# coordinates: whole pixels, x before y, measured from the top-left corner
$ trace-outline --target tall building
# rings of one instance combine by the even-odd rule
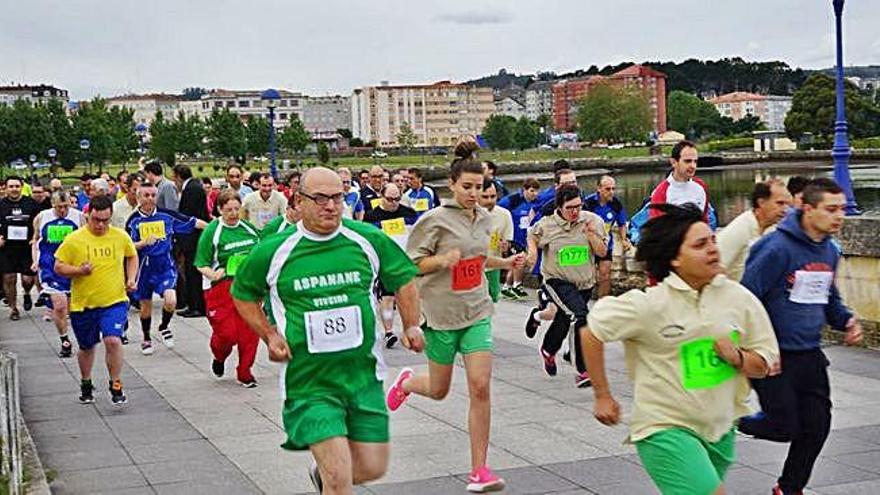
[[[462,134],[477,134],[481,132],[486,122],[495,110],[492,89],[442,81],[428,85],[413,85],[393,86],[386,84],[355,89],[351,98],[352,135],[366,142],[375,140],[379,146],[398,146],[397,135],[403,123],[407,123],[416,135],[418,146],[453,146]]]
[[[161,113],[165,120],[172,120],[176,118],[181,98],[179,96],[166,94],[151,94],[139,95],[132,94],[108,98],[107,103],[109,108],[124,108],[134,111],[133,120],[137,123],[143,123],[149,126],[154,120],[157,112]]]
[[[537,81],[528,86],[525,93],[525,104],[527,117],[532,120],[536,120],[542,115],[554,116],[553,101],[553,81]]]
[[[261,97],[262,90],[234,90],[216,89],[201,96],[201,117],[208,118],[214,110],[227,109],[231,112],[237,114],[244,122],[254,116],[268,117],[268,109]],[[302,120],[306,97],[300,93],[283,90],[279,90],[281,98],[275,102],[275,116],[274,125],[277,129],[286,127],[293,116]]]
[[[557,130],[570,131],[574,129],[578,101],[588,94],[590,90],[598,84],[609,84],[629,88],[638,88],[646,93],[653,115],[653,131],[658,134],[666,131],[666,75],[643,65],[634,65],[608,76],[592,76],[558,81],[553,86],[553,98],[554,120]]]
[[[11,105],[17,100],[24,100],[34,104],[44,104],[52,100],[60,100],[66,109],[69,101],[68,91],[49,85],[42,84],[40,85],[20,85],[0,86],[0,106]]]
[[[307,97],[303,111],[303,123],[306,129],[313,133],[325,133],[334,132],[340,129],[350,129],[352,124],[351,113],[351,104],[350,97],[336,95],[334,96]]]
[[[495,108],[495,115],[505,115],[513,117],[517,120],[526,115],[526,107],[524,103],[512,96],[508,96],[494,102]]]
[[[768,130],[785,130],[784,121],[792,103],[792,98],[787,96],[766,95],[744,92],[732,92],[707,100],[713,104],[721,115],[736,120],[749,116],[756,116],[767,126]]]

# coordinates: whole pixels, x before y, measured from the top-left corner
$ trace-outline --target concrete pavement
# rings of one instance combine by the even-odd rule
[[[55,493],[112,493],[117,494],[214,493],[306,493],[312,489],[307,476],[308,454],[283,451],[277,364],[270,363],[261,347],[254,371],[260,387],[245,390],[234,381],[234,355],[227,364],[227,377],[217,381],[210,372],[209,327],[205,319],[173,320],[176,346],[172,351],[159,344],[153,357],[139,354],[140,332],[136,313],[131,313],[131,343],[126,349],[126,368],[122,377],[130,402],[123,410],[110,406],[106,372],[101,362],[95,373],[97,404],[88,407],[78,403],[78,373],[75,359],[63,360],[56,357],[57,339],[53,325],[42,320],[42,310],[34,309],[18,322],[9,322],[6,310],[0,310],[0,346],[19,354],[23,412]],[[496,357],[493,381],[493,421],[489,464],[508,481],[508,493],[656,494],[631,445],[623,445],[626,427],[605,428],[591,417],[592,392],[574,388],[574,371],[564,364],[557,378],[544,376],[535,343],[526,339],[521,328],[529,307],[523,303],[501,302],[495,316]],[[359,489],[360,493],[393,494],[434,494],[463,493],[469,465],[466,386],[459,360],[449,398],[439,403],[414,396],[392,419],[392,461],[387,475],[379,482]],[[815,471],[810,489],[819,494],[880,493],[880,355],[873,352],[830,346],[832,394],[835,405],[833,431]],[[728,493],[768,493],[780,471],[787,446],[740,437],[738,441],[738,461],[727,477]],[[609,346],[608,366],[613,389],[627,414],[631,409],[632,391],[624,372],[621,346]],[[424,369],[425,357],[396,349],[386,352],[392,378],[403,365]]]

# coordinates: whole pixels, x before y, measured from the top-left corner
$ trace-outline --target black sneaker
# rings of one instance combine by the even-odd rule
[[[90,380],[89,382],[81,382],[81,394],[79,398],[80,403],[85,404],[90,404],[96,402],[93,393],[94,387]]]
[[[386,348],[390,349],[394,347],[398,341],[398,337],[392,332],[389,332],[385,334],[385,344]]]
[[[321,494],[323,491],[323,485],[319,469],[316,462],[313,459],[309,467],[309,476],[311,481],[317,492],[317,493]]]
[[[257,382],[254,378],[250,378],[250,379],[243,381],[239,381],[240,385],[245,388],[256,388],[257,386]]]
[[[539,312],[539,308],[534,308],[530,311],[525,327],[525,333],[528,338],[531,339],[535,336],[538,329],[540,325],[540,322],[536,321],[534,317]]]
[[[58,356],[61,358],[70,358],[72,355],[72,343],[68,340],[63,340],[61,343],[61,347]]]
[[[33,306],[33,302],[30,294],[25,294],[23,297],[23,308],[26,312],[31,310]]]
[[[517,298],[521,299],[529,297],[528,296],[528,294],[521,285],[517,285],[517,286],[512,287],[511,291],[515,294]]]
[[[570,350],[566,350],[563,354],[563,360],[568,363],[570,364],[572,363],[571,358],[571,352]]]
[[[122,388],[122,384],[120,380],[112,381],[111,380],[110,385],[111,401],[114,406],[120,406],[127,403],[127,398],[124,393]]]
[[[216,359],[212,361],[212,371],[214,375],[218,378],[220,378],[224,375],[225,371],[225,363]]]
[[[48,294],[44,293],[40,293],[40,294],[34,304],[35,307],[45,307],[49,298]]]
[[[126,333],[121,336],[121,341],[122,345],[127,345],[129,344],[129,340]]]

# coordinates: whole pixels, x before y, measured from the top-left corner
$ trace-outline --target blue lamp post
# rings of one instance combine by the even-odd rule
[[[268,117],[269,125],[269,140],[270,162],[270,173],[277,183],[280,177],[279,176],[276,164],[275,136],[274,119],[274,112],[277,102],[281,96],[279,92],[275,89],[270,88],[262,92],[261,99],[266,102],[266,105],[269,111]]]
[[[835,14],[836,26],[836,112],[835,133],[832,154],[834,169],[834,179],[843,190],[847,199],[846,210],[847,215],[860,215],[854,196],[849,169],[849,164],[851,153],[848,135],[848,125],[845,114],[844,68],[843,63],[842,36],[842,19],[844,0],[832,0]]]
[[[144,139],[147,132],[148,128],[143,122],[137,124],[134,128],[135,132],[139,138],[139,152],[142,157],[145,153]]]

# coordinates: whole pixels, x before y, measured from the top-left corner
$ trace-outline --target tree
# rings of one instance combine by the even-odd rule
[[[278,140],[279,148],[293,154],[299,153],[305,150],[311,140],[311,136],[304,126],[301,120],[293,114],[289,120],[289,124],[280,134]]]
[[[246,126],[247,134],[247,152],[253,156],[264,156],[268,154],[269,150],[269,135],[270,129],[268,120],[261,116],[252,116],[248,121]]]
[[[543,127],[545,133],[549,133],[553,129],[554,125],[553,119],[551,115],[545,113],[540,115],[539,115],[535,122],[539,127]]]
[[[63,102],[54,99],[49,101],[46,107],[47,116],[50,135],[49,139],[48,146],[55,149],[57,153],[56,161],[60,163],[65,170],[71,170],[76,162],[78,147],[78,142],[74,134],[72,124],[66,113]]]
[[[205,124],[198,115],[187,117],[183,111],[180,111],[174,123],[174,127],[177,135],[177,152],[188,156],[192,156],[204,152]]]
[[[176,155],[178,150],[177,135],[173,122],[166,121],[163,114],[157,111],[149,130],[150,134],[150,140],[149,155],[160,160],[169,166],[174,166],[176,161]]]
[[[237,115],[225,108],[221,110],[214,110],[208,120],[206,134],[209,148],[213,154],[219,157],[239,159],[246,154],[248,146],[246,128]]]
[[[342,128],[338,128],[336,131],[342,138],[349,139],[349,140],[353,138],[352,132],[350,129]]]
[[[330,151],[328,146],[325,141],[319,141],[317,148],[318,159],[320,163],[325,165],[329,162],[330,158]]]
[[[109,160],[116,162],[123,162],[128,160],[137,145],[137,137],[134,131],[133,111],[125,108],[116,108],[108,109],[105,99],[96,98],[89,102],[82,103],[79,109],[72,119],[72,123],[75,136],[79,139],[86,138],[91,142],[88,151],[80,157],[101,165]]]
[[[410,126],[409,123],[404,121],[400,124],[399,131],[396,136],[397,142],[401,148],[408,152],[418,143],[418,138]]]
[[[515,138],[516,120],[514,117],[506,115],[492,115],[487,121],[481,134],[491,149],[498,150],[513,149],[516,145]]]
[[[533,148],[537,146],[541,138],[541,134],[536,124],[523,115],[516,123],[514,131],[514,141],[518,149],[523,150]]]
[[[634,88],[622,88],[605,83],[596,86],[583,98],[579,101],[576,118],[578,135],[581,139],[593,142],[604,141],[609,143],[640,142],[645,141],[653,126],[653,118],[649,101],[645,93]]]
[[[365,146],[365,144],[361,138],[353,137],[349,140],[349,146],[352,147],[361,147]]]
[[[836,105],[835,78],[815,72],[793,96],[792,106],[784,121],[788,135],[796,139],[807,131],[820,138],[831,139],[834,133],[834,124],[836,117]],[[850,133],[855,137],[867,137],[875,135],[880,129],[880,111],[867,99],[860,95],[856,86],[848,81],[845,81],[845,108]]]
[[[6,163],[19,158],[26,160],[31,153],[41,157],[45,155],[51,135],[51,130],[48,122],[46,108],[40,105],[33,106],[26,100],[20,99],[15,101],[11,107],[0,107],[0,161]]]
[[[681,91],[671,91],[667,97],[667,120],[668,128],[684,133],[689,139],[698,139],[707,134],[719,131],[721,124],[721,116],[714,105],[692,94]]]

